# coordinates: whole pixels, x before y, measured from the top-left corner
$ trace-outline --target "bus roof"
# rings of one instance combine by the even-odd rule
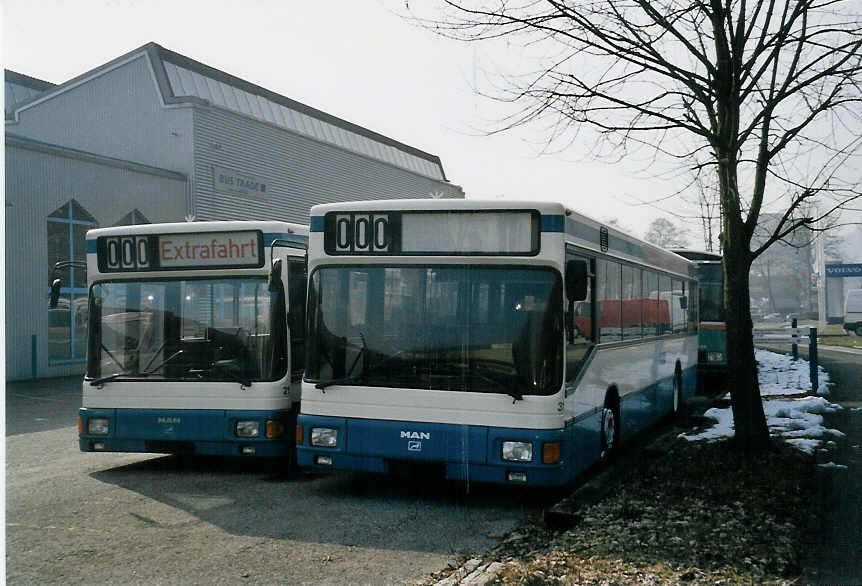
[[[667,249],[672,252],[687,259],[694,261],[722,261],[722,255],[713,252],[691,249]]]
[[[143,234],[169,234],[260,230],[266,233],[272,233],[295,234],[307,237],[309,231],[308,226],[294,223],[274,221],[206,221],[204,222],[189,222],[142,224],[92,229],[87,232],[87,239],[93,239],[104,236]]]
[[[634,237],[622,231],[568,208],[559,202],[518,200],[438,199],[412,199],[408,200],[391,200],[361,201],[323,204],[312,206],[310,214],[310,229],[312,233],[324,231],[324,217],[330,212],[407,212],[414,211],[437,212],[465,212],[517,210],[521,211],[536,210],[541,216],[541,232],[546,233],[564,233],[572,243],[594,250],[599,250],[613,256],[638,262],[691,276],[693,264],[689,259]],[[608,241],[603,243],[605,233]]]

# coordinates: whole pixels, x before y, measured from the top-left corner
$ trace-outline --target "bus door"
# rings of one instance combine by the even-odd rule
[[[305,364],[306,312],[307,277],[307,265],[305,257],[292,256],[287,258],[287,274],[288,278],[287,295],[287,304],[288,310],[287,319],[289,342],[291,383],[299,384],[302,378]]]
[[[304,247],[288,241],[277,240],[272,243],[272,263],[280,264],[279,268],[273,265],[273,273],[271,277],[271,290],[279,292],[273,296],[273,302],[279,306],[273,308],[273,323],[280,325],[282,341],[274,345],[274,349],[279,353],[278,359],[289,360],[288,367],[290,376],[291,396],[299,396],[301,380],[305,364],[305,314],[307,282],[307,253]],[[302,256],[296,253],[301,250]]]
[[[566,253],[565,272],[566,293],[565,298],[566,376],[566,394],[573,392],[575,380],[595,342],[595,301],[594,297],[595,285],[595,259],[576,254],[573,248],[567,247]]]

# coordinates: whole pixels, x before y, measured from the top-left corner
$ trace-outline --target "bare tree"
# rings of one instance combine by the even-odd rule
[[[698,214],[701,222],[704,241],[704,250],[712,252],[720,229],[721,217],[717,178],[714,174],[710,174],[711,182],[701,173],[697,173],[695,180]]]
[[[548,131],[548,141],[581,139],[581,131],[593,130],[601,141],[595,152],[620,158],[637,147],[650,147],[655,155],[713,174],[718,183],[722,216],[721,239],[724,260],[729,372],[736,440],[741,447],[757,451],[768,446],[769,437],[759,393],[749,303],[749,272],[752,262],[772,244],[802,225],[814,227],[820,218],[803,213],[814,202],[825,216],[839,210],[859,196],[860,96],[860,48],[862,32],[859,0],[594,0],[590,2],[550,0],[444,0],[445,10],[428,17],[414,15],[423,25],[452,38],[471,41],[501,40],[528,50],[542,48],[545,60],[537,70],[510,72],[496,97],[513,105],[514,113],[496,131],[540,121]],[[769,237],[753,247],[752,236],[764,209],[780,215]]]
[[[679,227],[669,220],[665,218],[657,218],[650,224],[644,237],[646,241],[664,248],[684,248],[688,246],[689,242],[687,234],[688,230],[683,227]]]

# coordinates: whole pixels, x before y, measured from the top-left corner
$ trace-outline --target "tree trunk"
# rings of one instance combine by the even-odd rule
[[[753,328],[750,312],[749,288],[750,254],[748,248],[730,240],[725,245],[724,261],[725,283],[725,300],[727,327],[728,385],[731,393],[735,432],[734,442],[742,450],[756,452],[769,448],[769,435],[760,394],[757,367],[754,353]]]

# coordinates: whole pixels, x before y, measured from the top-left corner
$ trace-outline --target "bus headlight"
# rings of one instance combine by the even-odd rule
[[[87,419],[87,433],[93,435],[107,435],[109,432],[109,420],[106,418],[99,418],[96,417]]]
[[[724,354],[721,352],[708,352],[707,357],[708,362],[720,362],[724,360]]]
[[[235,431],[237,437],[242,437],[251,438],[258,437],[260,432],[260,427],[259,422],[252,420],[241,420],[236,422]]]
[[[333,448],[337,446],[337,429],[316,427],[311,429],[311,445],[318,447],[328,447]]]
[[[513,441],[504,441],[502,445],[502,456],[503,460],[518,462],[531,462],[533,458],[533,448],[531,442]]]

